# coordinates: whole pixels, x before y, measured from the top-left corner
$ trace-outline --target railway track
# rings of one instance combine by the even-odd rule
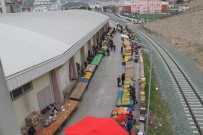
[[[129,28],[135,32],[136,32],[143,36],[153,47],[163,60],[168,70],[173,83],[176,90],[183,106],[184,108],[185,113],[188,119],[189,124],[191,125],[191,129],[194,134],[195,135],[203,135],[203,95],[199,92],[198,88],[194,85],[189,77],[182,69],[170,54],[163,48],[161,44],[160,44],[149,36],[149,35],[137,29],[136,29],[131,25],[129,25]]]

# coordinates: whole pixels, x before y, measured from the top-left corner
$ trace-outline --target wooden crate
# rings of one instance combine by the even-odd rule
[[[125,66],[126,69],[131,68],[135,67],[134,66],[134,65],[133,61],[129,61],[131,62],[126,62],[126,68]]]
[[[34,126],[39,123],[41,116],[40,112],[37,112],[35,111],[33,112],[25,118],[26,123],[28,126],[32,126],[33,125]]]

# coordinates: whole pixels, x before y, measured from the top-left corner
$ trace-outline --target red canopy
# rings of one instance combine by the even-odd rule
[[[94,117],[88,116],[86,117],[77,123],[65,129],[65,135],[128,135],[128,132],[123,129],[113,118],[98,118]]]

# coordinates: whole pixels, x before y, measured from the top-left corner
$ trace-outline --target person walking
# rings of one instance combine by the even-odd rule
[[[111,50],[107,49],[107,56],[110,56],[110,51]]]
[[[122,82],[122,85],[124,85],[125,77],[125,73],[123,73],[121,78]]]
[[[127,118],[126,128],[129,134],[130,135],[131,135],[132,125],[132,121],[130,117]]]
[[[111,51],[113,51],[113,44],[111,42],[110,45]]]
[[[121,79],[119,75],[117,78],[117,86],[120,87],[121,85]]]
[[[113,44],[113,49],[115,53],[116,48],[115,44]]]
[[[123,46],[121,46],[121,54],[123,54]]]
[[[133,100],[133,105],[137,104],[138,102],[135,95],[131,89],[128,89],[131,97]]]

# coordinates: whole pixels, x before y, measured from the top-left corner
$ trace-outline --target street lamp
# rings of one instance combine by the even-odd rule
[[[152,54],[153,48],[152,48],[148,46],[138,42],[139,44],[143,46],[148,48],[149,50],[150,48],[150,51],[145,49],[142,49],[145,51],[149,53],[150,53],[150,73],[149,84],[148,95],[148,99],[147,114],[146,129],[145,133],[146,131],[146,135],[148,135],[148,131],[149,119],[149,115],[150,103],[151,89],[151,83],[152,69]]]
[[[148,52],[149,54],[150,52],[150,72],[149,85],[148,94],[148,98],[147,111],[147,115],[146,128],[146,135],[148,135],[148,130],[149,120],[149,116],[150,112],[149,111],[150,107],[150,103],[151,89],[151,79],[152,73],[151,75],[152,69],[152,53],[145,49],[142,49]]]

